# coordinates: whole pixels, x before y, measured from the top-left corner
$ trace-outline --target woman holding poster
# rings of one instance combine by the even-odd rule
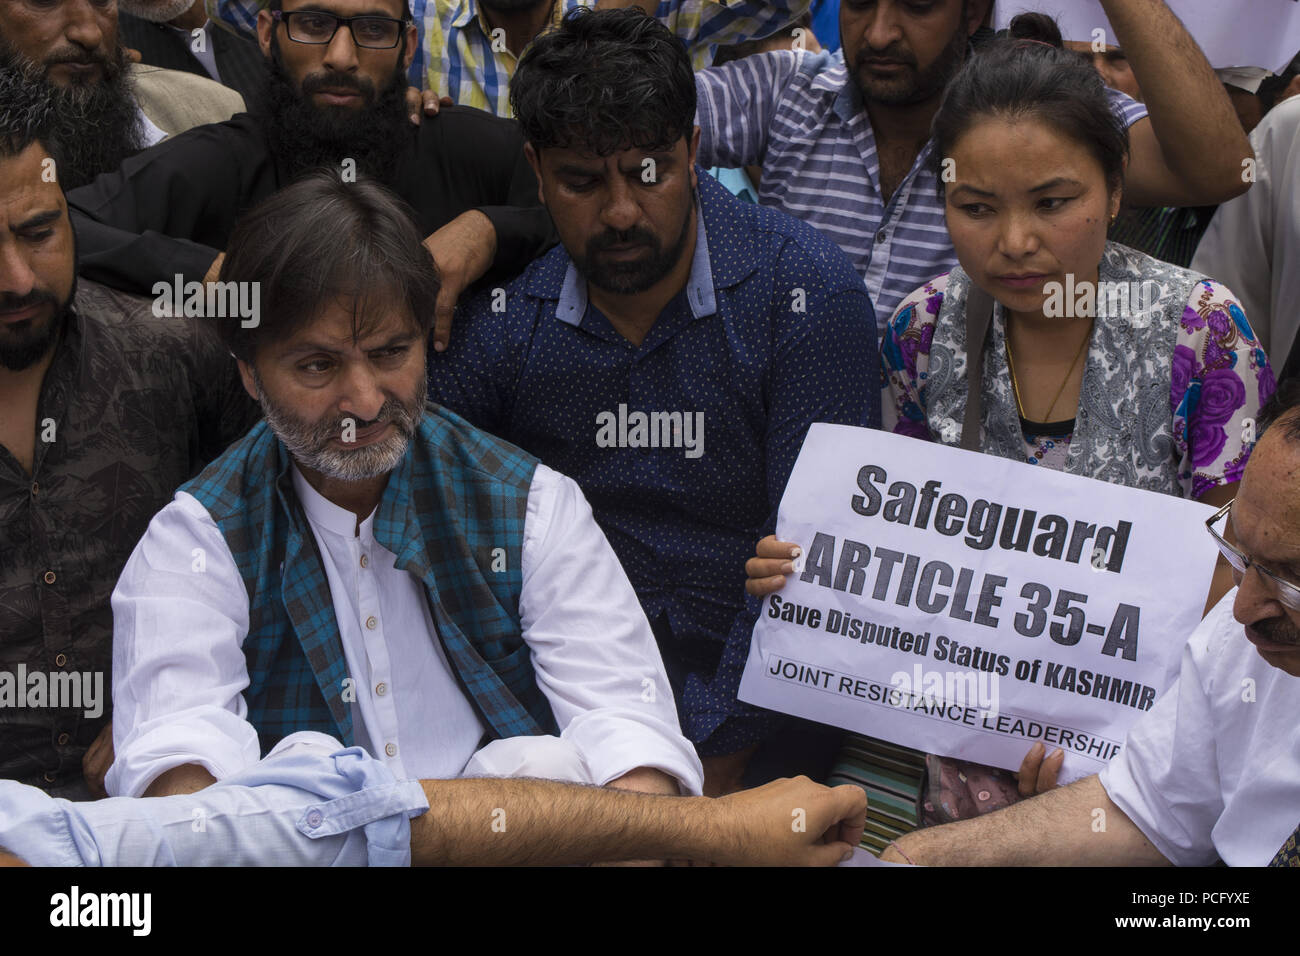
[[[993,42],[971,59],[949,86],[933,124],[948,227],[960,266],[911,293],[894,313],[882,338],[883,426],[897,433],[962,446],[968,395],[968,302],[975,288],[993,301],[982,339],[978,451],[1075,474],[1220,505],[1232,499],[1254,442],[1254,418],[1274,389],[1273,372],[1232,292],[1213,280],[1107,241],[1107,227],[1120,210],[1128,152],[1128,133],[1111,111],[1103,82],[1088,62],[1062,49],[1061,35],[1048,17],[1028,13],[1013,20],[1008,38]],[[1015,798],[1017,788],[997,769],[966,766],[951,774],[951,762],[929,758],[932,796],[941,771],[945,789],[979,778],[973,798],[942,802],[983,813]],[[768,537],[747,566],[749,593],[761,596],[778,589],[791,569],[792,546]],[[1021,770],[1020,795],[1053,786],[1062,757],[1035,745]],[[1232,586],[1230,569],[1220,562],[1207,609]]]

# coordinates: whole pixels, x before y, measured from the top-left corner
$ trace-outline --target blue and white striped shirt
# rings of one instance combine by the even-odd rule
[[[931,139],[887,203],[882,198],[874,133],[842,53],[780,51],[750,56],[696,73],[701,137],[697,161],[702,166],[762,165],[759,199],[819,228],[843,248],[867,284],[881,331],[901,300],[928,280],[949,272],[958,263],[946,227]],[[1108,90],[1112,106],[1129,126],[1148,114],[1144,106],[1119,92]]]

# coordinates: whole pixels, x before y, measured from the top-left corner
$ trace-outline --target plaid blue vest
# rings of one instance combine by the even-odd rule
[[[558,733],[549,703],[539,690],[520,625],[521,555],[527,496],[538,460],[438,406],[429,406],[403,459],[391,474],[373,522],[374,539],[397,556],[396,567],[414,574],[424,584],[437,636],[462,687],[495,738]],[[366,675],[349,675],[328,582],[314,537],[293,487],[288,454],[265,423],[261,422],[183,488],[205,507],[221,531],[242,576],[249,598],[249,631],[242,645],[250,681],[245,693],[250,723],[257,729],[263,756],[288,733],[318,730],[353,744],[352,702]]]

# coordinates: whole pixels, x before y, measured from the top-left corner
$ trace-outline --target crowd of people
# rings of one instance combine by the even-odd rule
[[[1299,865],[1300,747],[1284,716],[1300,701],[1300,390],[1286,290],[1299,257],[1293,159],[1300,154],[1300,100],[1287,73],[1250,92],[1227,84],[1161,0],[1102,0],[1120,46],[1101,50],[1034,13],[992,32],[993,0],[841,0],[836,37],[812,35],[824,11],[794,0],[57,0],[0,4],[0,862],[46,865],[689,863],[835,864],[850,857],[867,824],[873,785],[844,770],[881,742],[741,702],[738,689],[763,599],[782,587],[800,548],[775,537],[777,510],[809,426],[822,422],[886,431],[1217,507],[1207,527],[1222,554],[1208,595],[1183,591],[1205,619],[1187,639],[1181,672],[1102,773],[1058,788],[1062,751],[1029,750],[1019,771],[961,765],[981,796],[875,848],[888,861],[924,864],[1133,863]],[[1121,310],[1052,300],[1051,285],[1156,290]],[[938,777],[950,758],[908,752]]]

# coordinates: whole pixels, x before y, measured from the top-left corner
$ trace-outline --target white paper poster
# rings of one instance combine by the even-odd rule
[[[1300,50],[1300,0],[1165,0],[1169,7],[1179,17],[1214,68],[1253,66],[1279,73]],[[1117,45],[1117,40],[1100,3],[1095,0],[995,0],[994,26],[998,29],[1005,28],[1016,14],[1023,12],[1042,12],[1053,16],[1061,27],[1064,39],[1081,42],[1094,40],[1094,30],[1103,30],[1108,45]]]
[[[1137,490],[870,429],[817,423],[810,428],[781,501],[776,535],[802,546],[804,555],[782,590],[765,599],[738,695],[747,702],[948,756],[1016,770],[1035,741],[1067,752],[1061,782],[1099,771],[1120,749],[1127,730],[1175,680],[1185,642],[1200,621],[1218,551],[1203,524],[1213,508],[1167,495]]]

